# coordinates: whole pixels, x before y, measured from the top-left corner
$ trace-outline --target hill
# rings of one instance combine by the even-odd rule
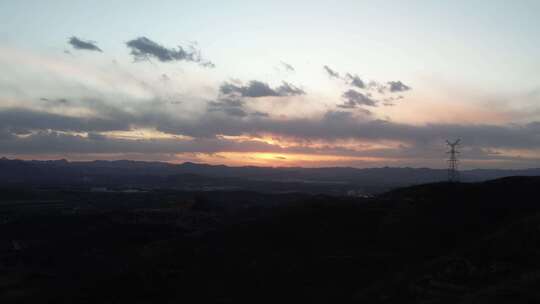
[[[540,285],[540,206],[538,202],[539,177],[510,177],[481,183],[433,183],[397,189],[373,198],[362,198],[321,195],[258,194],[253,192],[181,192],[174,190],[153,190],[136,194],[111,192],[98,193],[79,190],[56,190],[52,189],[14,190],[0,199],[0,213],[2,220],[0,252],[2,303],[33,303],[37,299],[59,303],[87,302],[142,303],[179,301],[225,303],[251,302],[270,303],[283,299],[322,303],[535,303],[540,299],[536,286]]]

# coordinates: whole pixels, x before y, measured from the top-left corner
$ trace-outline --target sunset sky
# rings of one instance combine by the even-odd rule
[[[154,160],[179,163],[186,161],[233,165],[324,167],[333,166],[378,167],[383,166],[444,167],[446,155],[445,140],[461,138],[462,168],[515,168],[540,167],[540,1],[434,1],[132,1],[50,1],[0,1],[0,156],[24,159],[64,159],[75,160],[114,159]]]

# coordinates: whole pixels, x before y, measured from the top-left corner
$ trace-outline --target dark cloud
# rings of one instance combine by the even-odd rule
[[[0,127],[0,141],[5,140],[10,140],[15,138],[16,136],[15,137],[16,132],[12,130],[5,129],[1,129]]]
[[[336,142],[343,139],[353,139],[361,141],[396,141],[405,143],[403,147],[371,152],[380,157],[423,157],[438,153],[444,148],[444,138],[461,138],[466,148],[475,149],[480,157],[497,157],[493,151],[500,149],[540,149],[540,122],[518,125],[463,124],[434,124],[416,125],[374,120],[368,115],[361,115],[362,107],[375,102],[369,95],[354,91],[363,96],[352,93],[344,94],[347,103],[350,97],[356,107],[356,111],[330,111],[318,118],[277,118],[267,114],[250,110],[245,105],[251,101],[224,95],[208,104],[207,112],[193,117],[185,116],[181,118],[161,106],[165,104],[159,101],[130,104],[129,108],[120,103],[110,103],[99,99],[81,100],[70,100],[56,110],[62,110],[67,107],[85,108],[93,117],[77,117],[21,108],[0,110],[0,153],[46,153],[50,152],[105,153],[118,153],[127,152],[154,153],[172,151],[203,152],[257,149],[280,152],[279,147],[247,145],[239,147],[234,143],[213,141],[221,135],[247,136],[260,136],[269,134],[273,136],[293,139],[298,142],[317,140]],[[151,145],[151,141],[126,141],[106,137],[101,132],[132,129],[133,128],[149,128],[175,135],[193,136],[194,141],[179,143],[159,140],[159,144]],[[344,148],[334,153],[361,155],[359,151],[349,151]],[[302,152],[316,153],[329,150],[318,148]],[[88,133],[86,137],[65,132]],[[286,152],[301,152],[295,148],[287,148]],[[388,97],[388,103],[400,99],[397,93],[393,100]]]
[[[70,102],[68,100],[64,98],[60,98],[54,99],[46,98],[42,97],[41,99],[40,97],[40,101],[45,101],[45,102],[61,104],[66,104]]]
[[[19,108],[14,109],[5,109],[0,111],[0,129],[5,129],[30,130],[45,130],[50,129],[60,131],[72,131],[76,132],[97,131],[129,130],[129,122],[115,119],[95,118],[85,118],[62,115],[25,109]]]
[[[97,46],[95,41],[88,41],[82,40],[74,36],[71,36],[68,41],[74,49],[85,50],[103,52],[103,51]]]
[[[401,92],[410,90],[412,88],[399,81],[391,81],[389,82],[388,83],[389,87],[388,88],[390,92]]]
[[[247,114],[242,108],[228,107],[222,109],[225,113],[231,116],[242,117],[248,116],[247,115]]]
[[[82,132],[97,133],[107,131],[128,130],[133,127],[153,128],[166,133],[189,136],[197,138],[212,138],[219,134],[230,135],[247,135],[270,134],[301,139],[315,139],[330,140],[345,139],[394,140],[408,142],[414,145],[432,142],[443,142],[447,138],[462,138],[463,142],[472,147],[493,148],[540,149],[540,122],[518,125],[454,124],[438,124],[412,125],[389,122],[374,121],[368,116],[358,116],[359,112],[350,113],[346,111],[332,111],[318,119],[314,118],[276,119],[264,113],[253,112],[246,109],[243,99],[222,98],[208,104],[208,112],[196,117],[179,118],[164,109],[158,101],[139,105],[131,105],[128,110],[122,104],[114,105],[98,99],[92,99],[80,101],[69,101],[68,106],[85,107],[89,112],[96,113],[91,117],[77,117],[20,108],[0,109],[0,132],[4,138],[10,133],[23,134],[43,130],[49,130],[65,132]],[[352,97],[355,104],[359,102],[363,105],[370,104],[369,96],[350,93],[345,96]],[[231,119],[232,115],[243,119]],[[222,112],[227,115],[215,115]]]
[[[96,141],[103,141],[107,139],[107,137],[99,133],[91,132],[90,131],[87,135],[87,137],[89,140]]]
[[[234,99],[224,98],[218,101],[212,101],[208,103],[208,112],[222,112],[230,116],[239,117],[245,117],[248,115],[244,109],[245,104],[242,100]]]
[[[295,72],[295,68],[291,65],[285,62],[281,61],[280,63],[286,71],[291,72]]]
[[[195,137],[212,137],[217,134],[232,135],[242,135],[249,134],[254,135],[267,133],[302,139],[317,139],[330,140],[343,139],[394,140],[417,144],[431,142],[440,142],[447,138],[455,138],[459,137],[470,146],[489,147],[524,148],[540,148],[540,122],[518,126],[439,124],[415,125],[402,124],[382,121],[359,119],[351,114],[335,114],[335,112],[328,113],[320,119],[292,119],[288,120],[267,118],[236,120],[210,116],[204,116],[192,121],[184,121],[163,119],[156,127],[160,130],[168,133],[188,135]]]
[[[357,89],[361,89],[370,92],[376,92],[383,95],[388,91],[392,93],[402,92],[406,91],[411,90],[411,87],[406,85],[400,81],[390,81],[385,84],[383,84],[373,80],[368,82],[363,81],[357,74],[347,73],[342,78],[338,72],[325,65],[324,68],[326,72],[330,78],[334,78],[342,80],[348,85]],[[353,107],[354,103],[349,101],[343,106],[348,107]]]
[[[281,86],[277,87],[276,90],[279,96],[288,96],[305,95],[306,93],[305,91],[289,83],[283,81]]]
[[[131,50],[131,54],[136,61],[147,60],[153,58],[162,62],[181,61],[195,62],[204,67],[216,67],[212,62],[202,59],[200,50],[192,45],[186,49],[181,46],[174,48],[167,48],[153,41],[146,37],[139,37],[137,38],[126,42],[127,47]]]
[[[334,78],[340,78],[340,77],[339,73],[333,70],[329,67],[326,65],[322,68],[324,68],[329,77]]]
[[[386,121],[371,120],[365,117],[360,119],[359,117],[339,111],[331,111],[319,119],[291,119],[287,120],[267,118],[236,120],[211,116],[204,116],[194,121],[167,121],[159,126],[159,130],[170,133],[187,135],[195,137],[212,137],[218,134],[237,136],[244,135],[272,134],[295,138],[302,139],[319,139],[332,141],[339,139],[378,140],[393,140],[406,142],[415,145],[432,142],[443,143],[445,138],[454,138],[459,137],[470,146],[486,147],[527,148],[540,148],[540,123],[536,123],[518,126],[439,124],[415,125],[403,124]]]
[[[346,80],[349,85],[356,87],[360,89],[365,89],[366,87],[366,85],[358,75],[353,75],[349,73],[347,73],[346,76]]]
[[[172,134],[206,138],[210,138],[220,134],[229,135],[262,134],[266,133],[303,139],[318,139],[331,140],[351,138],[377,140],[395,140],[416,143],[438,141],[448,138],[461,137],[469,146],[519,148],[540,148],[540,123],[504,126],[475,124],[471,125],[445,124],[411,125],[374,121],[368,116],[361,119],[348,112],[329,112],[320,119],[275,119],[268,115],[247,110],[244,100],[224,97],[208,104],[208,113],[192,118],[178,118],[152,102],[144,106],[131,107],[128,111],[121,106],[113,106],[101,100],[85,100],[84,105],[99,116],[92,118],[83,118],[22,109],[7,109],[0,111],[0,130],[16,130],[23,133],[29,130],[49,130],[83,132],[97,132],[119,130],[129,130],[132,126],[150,128]],[[346,97],[352,97],[355,104],[372,104],[370,97],[366,95],[361,96],[350,92]],[[231,119],[232,115],[243,119]],[[228,115],[215,115],[221,112]]]
[[[258,141],[247,141],[237,142],[220,138],[204,138],[180,140],[176,139],[145,139],[133,140],[109,137],[99,134],[92,133],[87,136],[70,134],[52,131],[40,131],[28,136],[22,137],[12,136],[8,138],[0,137],[0,153],[26,154],[29,153],[81,153],[96,154],[105,153],[142,153],[146,154],[163,153],[215,153],[224,151],[235,152],[266,152],[270,151],[279,152],[283,152],[282,148]]]
[[[241,99],[230,98],[226,97],[223,97],[217,101],[212,101],[208,102],[207,107],[209,113],[223,113],[229,116],[240,118],[248,117],[259,118],[265,118],[270,117],[268,113],[257,111],[250,113],[245,107],[245,101]]]
[[[275,157],[286,157],[287,153],[322,154],[361,157],[374,157],[382,159],[379,163],[370,162],[362,165],[379,166],[388,165],[388,158],[394,161],[398,159],[400,165],[424,166],[428,163],[435,166],[440,165],[444,156],[444,146],[443,141],[437,139],[430,142],[417,142],[413,144],[399,146],[395,148],[376,148],[364,150],[351,149],[332,145],[316,147],[303,146],[283,147],[259,141],[244,140],[237,141],[221,137],[185,139],[147,139],[131,140],[119,138],[114,138],[99,134],[77,135],[63,133],[52,131],[42,131],[23,137],[11,135],[3,137],[0,129],[0,154],[16,155],[50,155],[55,154],[63,157],[67,155],[71,158],[80,155],[91,155],[85,158],[110,158],[115,156],[124,159],[132,159],[136,157],[143,160],[154,159],[161,156],[165,160],[171,160],[171,155],[177,155],[181,153],[212,154],[222,152],[269,152],[284,155]],[[489,148],[463,146],[462,150],[467,156],[467,161],[470,165],[475,160],[502,160],[506,163],[534,166],[538,163],[538,158],[526,159],[504,155]],[[327,122],[329,125],[336,123],[335,119],[342,119],[341,114],[338,114]],[[354,162],[343,160],[349,165]]]
[[[272,89],[269,85],[260,81],[253,80],[255,81],[250,81],[248,85],[244,86],[226,82],[220,86],[220,93],[227,95],[231,95],[236,94],[245,97],[257,97],[274,96],[278,96],[276,91]]]
[[[343,93],[342,97],[344,100],[344,104],[343,104],[338,107],[345,108],[355,108],[358,106],[377,106],[377,101],[371,98],[369,95],[350,89]]]
[[[237,95],[243,97],[260,97],[283,96],[287,96],[304,95],[305,91],[297,87],[286,82],[282,82],[282,85],[275,88],[271,88],[268,84],[257,80],[252,80],[247,85],[237,84],[226,82],[220,86],[220,93],[226,95]]]
[[[269,114],[265,112],[256,111],[250,114],[250,115],[254,117],[265,118],[269,117]]]

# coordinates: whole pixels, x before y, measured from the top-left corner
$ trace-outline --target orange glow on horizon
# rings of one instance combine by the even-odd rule
[[[278,153],[244,152],[222,152],[213,154],[198,154],[197,157],[201,162],[213,164],[244,165],[279,167],[313,167],[326,166],[345,165],[351,162],[362,162],[369,163],[394,161],[392,159],[372,157],[358,157],[350,156],[328,155],[299,154],[295,153]]]

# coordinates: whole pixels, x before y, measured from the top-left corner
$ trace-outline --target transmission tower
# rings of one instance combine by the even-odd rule
[[[457,141],[451,142],[447,140],[446,142],[450,149],[447,153],[450,155],[448,161],[448,181],[451,182],[458,182],[459,180],[458,163],[459,163],[458,158],[459,151],[457,151],[457,148],[460,142],[460,139],[455,140]]]

